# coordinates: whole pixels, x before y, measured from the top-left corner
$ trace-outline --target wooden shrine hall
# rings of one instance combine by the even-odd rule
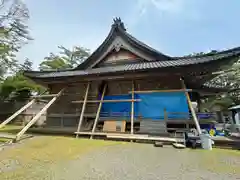
[[[217,76],[213,72],[221,71],[223,67],[229,66],[238,60],[240,53],[239,47],[219,52],[193,56],[173,57],[162,53],[148,46],[128,33],[123,23],[120,18],[115,18],[110,31],[103,43],[83,62],[73,69],[68,70],[48,71],[25,71],[25,76],[48,88],[50,95],[45,95],[53,98],[40,113],[39,116],[46,111],[46,121],[41,129],[48,129],[69,130],[77,135],[89,135],[91,136],[112,133],[131,135],[136,134],[165,134],[169,133],[171,129],[169,124],[186,124],[191,125],[197,129],[200,134],[201,117],[199,114],[201,104],[200,97],[210,93],[219,93],[221,89],[206,86],[203,84]],[[34,118],[29,127],[36,122],[38,118]],[[197,102],[198,108],[193,107],[193,102]]]

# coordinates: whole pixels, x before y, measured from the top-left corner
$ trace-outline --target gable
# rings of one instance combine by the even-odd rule
[[[126,32],[126,29],[123,23],[120,18],[115,18],[110,31],[107,37],[106,38],[102,43],[90,56],[77,67],[74,69],[80,70],[84,70],[94,68],[100,66],[98,65],[103,63],[102,62],[106,60],[106,56],[107,57],[111,59],[113,58],[109,57],[111,53],[115,50],[117,53],[120,49],[124,49],[130,52],[135,55],[141,59],[145,62],[156,61],[162,61],[171,60],[170,56],[165,55],[135,38]]]
[[[154,57],[150,56],[151,55],[145,53],[139,49],[135,47],[121,37],[117,35],[109,45],[106,50],[101,53],[102,55],[97,59],[95,59],[95,60],[90,67],[91,68],[99,67],[100,66],[104,64],[103,62],[105,62],[105,64],[114,63],[120,63],[121,60],[129,60],[126,62],[130,62],[130,60],[137,59],[141,59],[144,61],[150,61],[154,60]]]
[[[137,63],[145,61],[142,58],[135,54],[129,51],[124,49],[120,49],[119,51],[114,50],[108,54],[105,58],[103,58],[101,62],[96,65],[95,67],[101,67],[113,65],[127,64],[132,63]]]

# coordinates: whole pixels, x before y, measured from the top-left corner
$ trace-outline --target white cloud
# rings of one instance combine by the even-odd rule
[[[198,6],[201,5],[199,0],[136,0],[136,5],[134,9],[128,15],[128,20],[130,23],[131,27],[133,27],[141,21],[142,17],[151,15],[152,17],[152,12],[155,16],[167,18],[165,17],[170,17],[173,19],[196,20],[197,20],[201,19],[201,15],[199,12]]]
[[[187,1],[185,0],[139,0],[137,1],[140,14],[140,15],[144,15],[147,11],[152,10],[157,10],[163,13],[163,12],[168,13],[179,13],[183,12],[187,4],[186,5]]]

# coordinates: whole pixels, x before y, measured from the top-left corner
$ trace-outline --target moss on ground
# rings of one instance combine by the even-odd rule
[[[96,150],[102,147],[107,146],[122,144],[121,142],[106,141],[100,140],[76,139],[72,137],[58,137],[46,136],[44,137],[37,137],[33,139],[27,141],[22,144],[14,145],[16,147],[11,147],[0,152],[0,171],[1,169],[1,160],[14,160],[18,165],[11,170],[6,172],[0,173],[0,179],[12,179],[10,180],[19,179],[24,179],[31,174],[36,174],[40,170],[35,171],[36,168],[39,168],[53,164],[62,162],[77,158],[81,155],[90,151]]]
[[[192,151],[194,150],[189,150],[190,152],[188,153],[197,153],[197,157],[198,155],[200,160],[196,162],[198,167],[201,169],[207,170],[212,172],[215,173],[235,173],[240,174],[240,151],[236,150],[226,149],[219,149],[215,148],[211,151],[205,150],[198,150]]]
[[[0,144],[3,143],[7,142],[9,139],[3,138],[0,137]]]
[[[0,133],[4,133],[17,134],[23,127],[24,126],[11,125],[8,125],[4,126],[4,127],[0,129]],[[7,142],[8,141],[10,140],[6,138],[0,137],[0,144],[3,143]]]
[[[24,126],[12,125],[8,125],[4,126],[4,127],[0,129],[0,133],[3,132],[4,133],[8,133],[15,134],[19,132],[23,127]]]

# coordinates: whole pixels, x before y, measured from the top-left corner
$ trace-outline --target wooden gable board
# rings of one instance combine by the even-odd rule
[[[127,59],[131,59],[134,57],[148,61],[150,61],[154,60],[154,57],[149,56],[151,55],[146,54],[140,50],[134,47],[126,41],[121,37],[120,36],[116,36],[105,52],[102,52],[102,54],[99,58],[95,60],[95,62],[91,64],[89,68],[93,68],[95,67],[104,61],[114,61],[123,59],[123,57],[127,57]],[[118,58],[116,58],[116,55],[118,55]],[[112,53],[115,52],[117,53]]]
[[[139,63],[143,61],[140,57],[133,53],[123,49],[120,49],[118,52],[114,50],[107,55],[102,61],[98,63],[95,67],[105,67],[111,65],[125,64],[130,63]]]

